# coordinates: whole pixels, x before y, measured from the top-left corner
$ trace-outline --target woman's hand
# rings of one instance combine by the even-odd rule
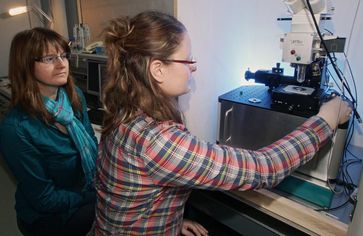
[[[206,236],[208,235],[208,231],[201,225],[198,223],[197,222],[185,219],[184,218],[182,225],[182,229],[181,234],[185,236]]]
[[[352,114],[352,109],[350,105],[347,101],[345,101],[340,97],[337,96],[325,103],[321,106],[318,114],[317,115],[324,119],[329,125],[334,131],[338,125],[347,122],[350,118]]]

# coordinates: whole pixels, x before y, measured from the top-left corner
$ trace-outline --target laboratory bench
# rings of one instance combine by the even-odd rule
[[[234,236],[241,235],[263,236],[272,235],[310,235],[339,236],[347,235],[348,229],[354,209],[352,204],[342,204],[349,198],[343,193],[336,193],[331,204],[331,208],[342,205],[344,206],[330,211],[322,211],[321,207],[315,205],[275,189],[262,189],[258,190],[238,191],[216,191],[194,190],[187,203],[187,216],[196,220],[207,226],[211,231],[209,235],[230,235]],[[361,161],[357,161],[356,165],[349,167],[350,174],[353,182],[358,185],[362,167]],[[350,152],[360,156],[363,154],[363,147],[348,146]],[[336,190],[341,190],[341,187],[337,186]]]
[[[232,191],[224,192],[216,191],[194,190],[188,202],[187,213],[194,219],[208,226],[208,222],[204,222],[207,217],[221,225],[217,228],[211,228],[211,235],[230,235],[230,233],[226,234],[221,234],[221,229],[225,229],[233,233],[233,235],[251,235],[255,236],[274,235],[327,235],[342,236],[347,234],[348,225],[338,220],[319,212],[317,212],[311,208],[268,190],[262,188],[261,190],[237,191]]]

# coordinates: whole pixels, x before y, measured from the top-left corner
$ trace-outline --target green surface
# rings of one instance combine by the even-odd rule
[[[302,199],[322,207],[330,207],[333,196],[333,192],[328,189],[300,179],[292,176],[289,176],[275,188],[278,190],[284,192],[288,194]]]

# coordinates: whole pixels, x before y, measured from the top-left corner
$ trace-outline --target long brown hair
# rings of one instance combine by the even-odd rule
[[[108,60],[107,73],[108,71],[108,77],[103,90],[103,103],[106,112],[104,122],[105,125],[102,132],[103,137],[108,134],[122,123],[126,123],[132,120],[136,115],[139,110],[141,110],[151,117],[158,121],[171,120],[182,123],[181,113],[178,108],[176,99],[172,99],[164,94],[158,85],[157,81],[153,79],[149,71],[149,63],[152,59],[163,58],[167,58],[175,52],[179,45],[186,30],[185,26],[174,17],[163,13],[152,11],[145,11],[131,18],[127,17],[122,17],[111,20],[108,25],[104,30],[104,38]]]
[[[32,116],[41,118],[45,123],[53,122],[53,119],[51,115],[44,106],[42,96],[39,89],[37,81],[34,74],[35,62],[34,58],[43,56],[43,53],[48,51],[49,46],[54,46],[58,50],[62,49],[66,52],[70,53],[70,49],[64,38],[56,32],[52,30],[44,28],[37,27],[32,29],[19,32],[14,37],[11,44],[9,60],[9,77],[11,84],[11,94],[12,92],[11,102],[12,106],[17,106]],[[65,86],[64,87],[69,97],[74,111],[80,111],[81,107],[80,100],[76,91],[73,80],[70,75]]]

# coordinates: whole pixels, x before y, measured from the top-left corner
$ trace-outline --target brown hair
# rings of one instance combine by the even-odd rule
[[[22,31],[15,35],[11,44],[9,60],[9,77],[11,84],[11,91],[12,95],[11,102],[12,106],[18,106],[23,110],[32,116],[38,117],[47,123],[53,122],[52,116],[46,109],[43,103],[42,97],[34,73],[35,62],[34,58],[43,56],[43,53],[48,51],[49,46],[54,46],[58,50],[62,49],[66,52],[70,52],[70,48],[64,38],[56,32],[52,30],[44,28],[37,27],[32,29]],[[70,100],[74,111],[80,111],[81,107],[80,100],[76,91],[73,80],[70,75],[65,86],[64,87]]]
[[[182,23],[172,16],[163,13],[152,11],[145,11],[131,18],[127,17],[122,17],[111,20],[108,25],[104,30],[104,38],[108,60],[107,73],[108,71],[108,77],[103,90],[103,102],[106,112],[104,122],[105,126],[102,132],[103,136],[109,133],[122,123],[126,123],[132,120],[136,115],[139,109],[151,117],[158,121],[171,120],[182,123],[181,113],[178,108],[176,99],[172,99],[164,94],[158,85],[157,81],[153,79],[149,71],[149,63],[152,59],[167,58],[175,52],[181,41],[186,29]]]

